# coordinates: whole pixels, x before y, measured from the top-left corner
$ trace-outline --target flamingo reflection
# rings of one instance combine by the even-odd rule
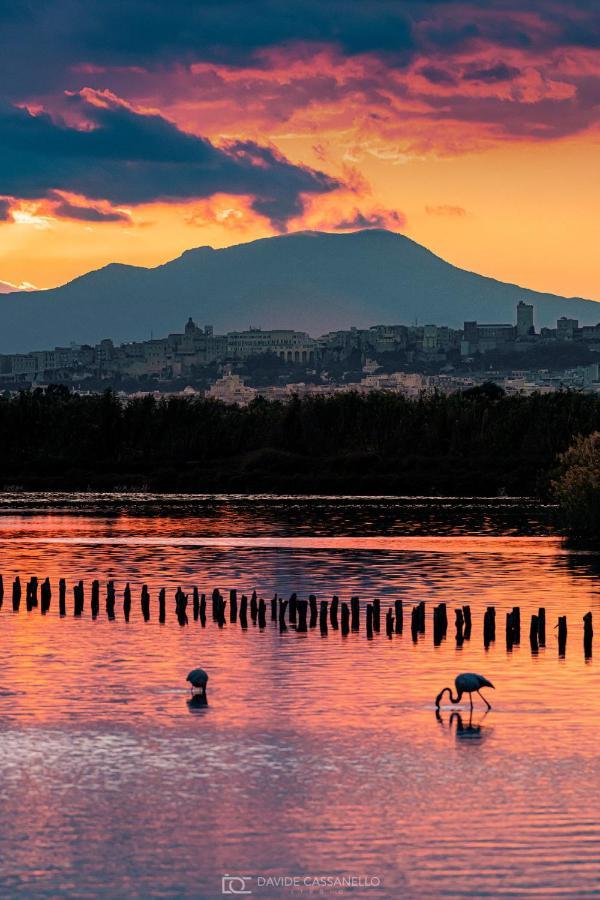
[[[196,693],[187,699],[187,704],[189,709],[192,713],[196,712],[196,713],[207,708],[208,706],[208,701],[205,693]]]
[[[478,721],[473,722],[473,709],[470,709],[467,723],[460,711],[452,711],[448,721],[448,727],[450,731],[455,725],[455,735],[458,740],[482,740],[485,736],[483,726],[483,722],[490,710],[485,711]],[[445,723],[438,707],[435,712],[437,722],[445,728]]]

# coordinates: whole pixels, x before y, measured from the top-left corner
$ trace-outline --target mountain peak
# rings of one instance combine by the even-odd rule
[[[181,329],[189,317],[214,325],[216,332],[243,329],[251,322],[259,322],[265,328],[295,328],[315,335],[352,326],[367,327],[375,324],[432,323],[461,327],[465,320],[514,322],[516,303],[521,299],[534,303],[536,327],[553,324],[563,314],[594,325],[600,318],[600,304],[539,293],[461,270],[404,235],[379,228],[346,233],[306,231],[265,238],[220,249],[204,246],[188,250],[176,259],[153,268],[113,264],[80,277],[62,287],[38,293],[0,296],[0,352],[28,351],[71,342],[94,343],[108,336],[117,342],[146,338],[151,331],[157,336]]]

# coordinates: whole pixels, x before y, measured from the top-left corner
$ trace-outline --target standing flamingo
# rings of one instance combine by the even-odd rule
[[[491,705],[484,696],[480,693],[480,689],[487,686],[494,689],[494,685],[482,675],[471,673],[460,673],[455,680],[457,695],[456,699],[453,697],[451,687],[444,687],[437,696],[435,702],[437,708],[439,708],[441,699],[444,693],[448,691],[451,703],[455,704],[459,703],[463,694],[468,692],[470,700],[470,706],[473,710],[472,692],[477,692],[486,705],[488,709],[492,709]]]

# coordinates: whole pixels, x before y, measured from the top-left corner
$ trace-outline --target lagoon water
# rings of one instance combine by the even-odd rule
[[[583,657],[582,616],[590,609],[600,630],[600,554],[568,550],[551,531],[550,512],[520,501],[357,500],[60,495],[0,496],[0,567],[6,591],[0,617],[0,896],[219,897],[244,887],[258,896],[447,897],[586,897],[600,894],[600,758],[598,740],[600,637],[593,657]],[[405,604],[405,632],[388,640],[384,630],[368,642],[363,628],[343,638],[339,631],[281,634],[268,619],[266,628],[194,623],[179,628],[172,607],[177,586],[265,596],[315,593],[319,599],[382,598],[382,613],[400,596]],[[434,713],[434,695],[460,671],[480,671],[496,685],[488,715],[477,697],[472,717],[466,703]],[[9,589],[14,575],[52,578],[51,610],[13,613]],[[89,615],[89,584],[95,578],[117,581],[117,621]],[[184,676],[198,664],[210,672],[208,707],[190,707]],[[529,617],[541,605],[547,609],[547,645],[534,655],[528,643]],[[473,636],[459,648],[454,640],[453,607],[467,603],[473,610]],[[505,611],[521,606],[522,643],[507,652],[503,626]],[[448,603],[449,633],[440,647],[432,646],[431,606]],[[426,634],[412,642],[409,607],[422,600],[428,605]],[[483,609],[497,606],[497,641],[485,651],[482,636]],[[72,617],[72,584],[81,577],[87,585],[83,618]],[[569,617],[566,657],[559,658],[554,628],[559,613]],[[68,617],[58,616],[57,584],[60,576],[69,580]],[[142,583],[151,589],[151,622],[143,623],[138,604]],[[134,592],[131,621],[125,624],[120,606],[126,580]],[[352,888],[312,887],[315,879],[354,878]],[[167,623],[157,622],[157,593],[167,588]],[[295,890],[275,880],[297,878]]]

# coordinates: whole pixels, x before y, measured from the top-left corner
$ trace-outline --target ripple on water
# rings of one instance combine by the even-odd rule
[[[439,537],[419,533],[419,516],[432,523],[431,505],[423,500],[419,514],[375,499],[368,509],[354,500],[333,507],[329,501],[291,502],[285,516],[269,498],[256,504],[190,500],[158,519],[160,498],[139,498],[126,516],[100,497],[101,516],[90,515],[89,498],[61,498],[59,509],[36,496],[23,499],[22,513],[1,514],[0,570],[4,576],[5,602],[0,614],[0,734],[4,756],[0,781],[0,892],[5,895],[144,896],[220,897],[222,874],[371,874],[382,879],[379,890],[354,891],[352,896],[427,897],[526,895],[584,897],[600,892],[600,839],[596,797],[600,776],[596,729],[600,682],[595,659],[584,661],[581,621],[588,608],[598,615],[598,557],[567,553],[557,540],[544,534],[505,537],[455,534],[444,519]],[[269,621],[264,632],[236,624],[178,627],[173,614],[173,591],[182,588],[258,590],[268,601],[274,592],[382,599],[382,611],[399,596],[408,610],[415,602],[448,603],[450,627],[442,646],[433,647],[429,613],[426,634],[413,643],[408,627],[401,636],[329,633],[281,634]],[[105,620],[103,595],[98,621],[89,619],[89,593],[82,619],[58,618],[55,586],[60,576],[74,580],[115,577],[118,595],[116,623]],[[436,719],[432,698],[461,669],[481,671],[496,684],[492,711],[444,706]],[[55,592],[49,614],[10,610],[10,582],[16,573],[51,577]],[[208,707],[191,708],[184,676],[199,663],[210,672]],[[547,607],[547,647],[534,657],[527,641],[529,614]],[[523,643],[508,654],[504,643],[503,614],[515,604],[522,608]],[[473,609],[473,637],[460,648],[455,647],[452,608],[467,603]],[[497,639],[486,652],[481,641],[482,610],[492,603],[498,610]],[[569,616],[567,654],[559,661],[553,626],[559,613]],[[151,622],[142,622],[138,597],[143,582],[151,592]],[[122,621],[122,591],[128,579],[133,593],[131,622]],[[168,592],[167,625],[156,622],[158,589]],[[476,501],[464,521],[477,524],[482,510]],[[502,515],[519,520],[508,500]]]

